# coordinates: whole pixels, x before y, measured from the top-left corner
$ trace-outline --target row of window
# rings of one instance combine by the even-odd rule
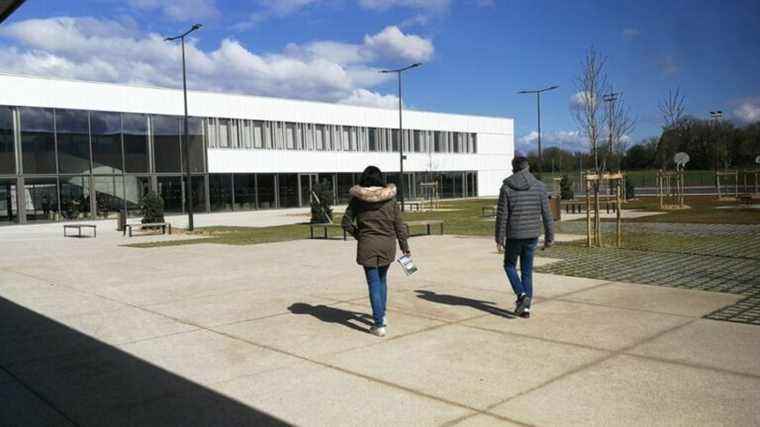
[[[393,129],[317,124],[210,118],[206,121],[209,148],[261,149],[327,151],[382,152],[399,152],[398,135],[398,129]],[[412,130],[404,130],[404,151],[423,153],[477,153],[477,137],[475,133]]]
[[[18,128],[20,150],[21,170],[25,174],[100,174],[105,175],[127,173],[178,173],[183,171],[183,157],[181,137],[184,121],[183,117],[154,115],[20,107],[16,109],[19,124],[14,126],[14,109],[0,106],[0,174],[17,174],[14,138],[14,129]],[[188,123],[191,171],[199,173],[205,172],[205,155],[202,118],[189,118]]]
[[[0,223],[18,223],[21,217],[28,221],[72,220],[92,217],[113,218],[125,207],[132,215],[139,215],[140,200],[148,190],[152,189],[162,196],[166,213],[177,213],[185,210],[185,197],[183,176],[172,176],[113,175],[109,176],[61,176],[55,177],[0,178]],[[220,174],[198,175],[192,177],[193,208],[196,212],[263,209],[308,206],[316,184],[332,194],[335,203],[347,203],[350,197],[349,190],[361,178],[359,173],[340,173],[290,174]],[[425,172],[404,174],[406,200],[428,197],[424,187],[426,183],[437,182],[440,198],[476,197],[478,193],[477,172],[466,172]],[[388,182],[399,184],[399,173],[386,174]]]

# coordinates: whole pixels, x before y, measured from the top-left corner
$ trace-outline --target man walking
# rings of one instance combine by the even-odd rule
[[[504,266],[508,279],[517,298],[514,314],[529,319],[531,303],[533,295],[532,282],[533,257],[541,231],[541,223],[543,223],[545,234],[545,247],[551,246],[554,240],[553,219],[549,210],[548,197],[544,184],[538,180],[530,173],[527,156],[522,151],[516,151],[512,162],[513,174],[503,181],[498,202],[495,232],[495,239],[499,253],[505,252]],[[516,266],[519,257],[521,273],[519,276]]]

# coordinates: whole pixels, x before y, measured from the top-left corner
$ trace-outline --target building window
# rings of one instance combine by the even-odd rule
[[[218,142],[217,146],[220,148],[229,148],[229,131],[230,133],[229,124],[229,120],[225,119],[218,119]]]
[[[258,148],[259,149],[263,147],[264,134],[263,133],[263,122],[259,121],[254,121],[252,126],[253,128],[253,144],[254,148]]]
[[[148,155],[148,123],[147,116],[140,114],[125,114],[122,115],[123,125],[122,124],[125,158],[125,170],[129,173],[147,173],[149,164]]]
[[[174,213],[178,213],[183,211],[183,204],[182,177],[158,177],[158,193],[164,201],[164,208],[165,212]]]
[[[276,208],[275,189],[275,174],[256,174],[257,188],[258,205],[261,209]]]
[[[91,112],[91,128],[93,159],[93,174],[118,174],[122,173],[123,165],[121,136],[122,132],[121,114],[117,113]]]
[[[203,173],[205,170],[205,151],[203,133],[203,119],[195,117],[189,117],[188,124],[188,136],[190,169],[192,173]],[[183,163],[181,166],[182,171],[185,171],[185,166]],[[184,118],[180,118],[180,122],[184,123]]]
[[[285,131],[286,147],[288,150],[292,150],[296,148],[295,143],[296,135],[295,124],[291,123],[285,124]]]
[[[86,174],[90,172],[90,166],[89,115],[87,111],[71,110],[55,110],[55,116],[58,156],[59,173],[74,174]]]
[[[54,123],[53,109],[27,108],[19,108],[21,123],[21,138],[23,170],[25,174],[53,174],[57,173],[55,146]]]
[[[178,117],[166,116],[151,116],[154,146],[155,171],[159,173],[177,173],[181,172],[180,128],[180,121]],[[167,186],[175,185],[170,183]]]
[[[233,186],[232,175],[224,174],[209,174],[209,181],[210,207],[212,212],[223,211],[228,211],[233,209],[233,201],[232,197],[233,191]]]
[[[256,197],[255,174],[234,174],[234,188],[235,210],[250,210],[256,208]]]
[[[0,107],[0,174],[15,174],[16,170],[13,122],[12,110],[7,107]],[[5,202],[3,198],[0,202]]]

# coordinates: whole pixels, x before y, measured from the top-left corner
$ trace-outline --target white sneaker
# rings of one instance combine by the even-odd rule
[[[388,326],[387,317],[387,316],[386,314],[383,318],[383,326],[386,327]]]
[[[384,337],[386,334],[386,329],[387,328],[383,327],[372,326],[370,330],[370,333],[379,337]]]

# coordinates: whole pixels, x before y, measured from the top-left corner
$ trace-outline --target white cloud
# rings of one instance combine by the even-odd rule
[[[167,17],[179,21],[188,21],[218,18],[221,14],[217,8],[214,0],[129,0],[128,3],[135,8],[146,11],[153,11],[158,10]]]
[[[357,44],[317,41],[302,46],[290,45],[282,52],[254,53],[234,39],[224,39],[217,48],[206,51],[199,48],[195,39],[189,38],[186,45],[189,84],[190,88],[337,102],[361,103],[365,105],[387,105],[396,98],[374,93],[370,89],[389,79],[388,75],[380,74],[374,65],[377,61],[429,58],[433,51],[432,43],[417,36],[403,34],[393,26]],[[165,42],[159,34],[143,34],[133,23],[85,18],[60,17],[22,21],[0,28],[0,36],[14,40],[17,46],[0,47],[0,72],[133,84],[141,84],[171,87],[179,87],[180,55],[178,44]]]
[[[394,95],[384,95],[364,89],[357,89],[348,97],[340,101],[340,103],[352,105],[374,107],[388,109],[398,109],[398,97]]]
[[[451,2],[450,0],[358,0],[359,5],[365,8],[375,10],[387,10],[391,8],[398,7],[425,10],[433,12],[443,12],[449,9]]]
[[[735,109],[734,108],[733,114],[741,121],[745,123],[751,123],[760,121],[760,100],[748,100],[743,102]]]
[[[406,35],[397,26],[390,26],[385,28],[382,32],[372,36],[365,36],[364,41],[365,46],[381,56],[385,57],[405,59],[412,61],[427,61],[432,57],[434,50],[432,43],[428,40],[416,35]]]
[[[593,93],[586,92],[580,91],[571,96],[569,102],[571,110],[576,110],[580,109],[584,106],[597,100]]]
[[[587,139],[581,135],[579,131],[557,131],[553,132],[542,132],[541,136],[542,150],[549,147],[560,147],[564,150],[572,152],[581,151],[586,151],[588,147]],[[538,132],[534,130],[518,139],[518,148],[526,152],[537,150]]]
[[[630,41],[639,37],[640,35],[640,30],[633,28],[627,28],[623,30],[622,34],[625,40],[626,40]]]

